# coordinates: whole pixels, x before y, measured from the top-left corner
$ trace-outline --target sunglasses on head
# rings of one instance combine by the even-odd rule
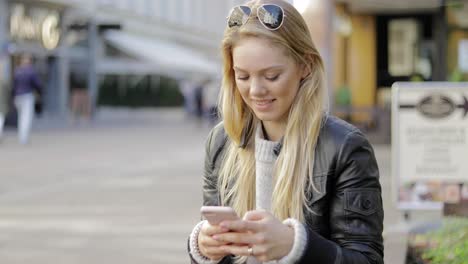
[[[263,26],[269,30],[275,30],[279,29],[282,25],[284,21],[285,16],[284,11],[280,6],[273,4],[263,4],[257,8],[257,17]],[[233,8],[230,13],[228,17],[228,28],[239,27],[245,24],[249,19],[252,12],[251,8],[245,5],[241,5]]]

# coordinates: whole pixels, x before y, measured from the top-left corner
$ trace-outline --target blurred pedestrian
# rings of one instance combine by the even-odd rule
[[[13,87],[14,103],[18,113],[18,128],[19,142],[26,145],[29,141],[30,133],[35,112],[34,113],[35,97],[35,91],[40,96],[42,92],[42,86],[37,73],[32,63],[32,57],[28,54],[23,54],[20,58],[20,63],[14,72],[14,83]]]
[[[214,78],[214,79],[207,81],[207,83],[205,87],[204,97],[203,99],[206,109],[205,108],[206,115],[210,123],[213,125],[218,122],[219,118],[218,113],[218,109],[217,105],[219,97],[219,92],[221,84],[219,78]]]
[[[277,0],[253,0],[242,6],[237,6],[230,13],[222,44],[223,58],[223,76],[220,104],[223,121],[211,131],[206,144],[205,168],[203,176],[203,204],[211,206],[231,206],[242,219],[236,220],[225,220],[218,224],[201,221],[192,231],[189,242],[189,252],[193,263],[300,263],[383,263],[383,211],[378,168],[372,147],[361,131],[346,122],[328,114],[325,103],[325,79],[322,59],[314,45],[307,26],[299,12],[289,2]]]
[[[200,119],[203,117],[204,111],[204,103],[203,99],[204,95],[203,96],[204,92],[205,86],[204,88],[205,82],[201,82],[196,85],[194,89],[194,93],[195,109],[195,113],[196,117]]]
[[[0,141],[2,140],[3,136],[3,132],[6,116],[8,112],[9,94],[6,84],[4,73],[2,69],[3,65],[2,66],[2,62],[0,59]]]
[[[192,114],[192,109],[194,108],[192,104],[193,104],[192,95],[192,82],[188,79],[183,79],[179,80],[179,87],[182,94],[184,98],[184,109],[187,116],[191,116]]]
[[[351,115],[352,107],[351,100],[352,98],[351,93],[351,89],[346,85],[341,85],[336,92],[335,102],[336,106],[336,108],[342,112],[340,117],[344,119],[345,121],[350,122],[351,122]]]
[[[70,76],[71,99],[70,105],[72,117],[72,121],[78,120],[82,118],[89,120],[91,111],[90,106],[90,102],[86,83],[87,84],[85,76],[82,74],[73,72]]]

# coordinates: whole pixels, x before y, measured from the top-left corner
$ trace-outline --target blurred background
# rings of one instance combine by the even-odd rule
[[[0,263],[188,263],[186,239],[199,218],[204,142],[211,127],[217,123],[216,106],[221,77],[220,43],[229,9],[245,1],[227,0],[0,0],[0,91],[4,96],[5,127],[0,143]],[[468,0],[290,0],[304,16],[325,63],[327,74],[330,112],[352,123],[364,131],[374,145],[380,168],[385,210],[385,263],[466,263],[466,257],[448,262],[423,261],[421,255],[430,245],[422,238],[415,242],[411,233],[434,229],[444,218],[443,210],[400,211],[392,199],[391,144],[391,87],[394,82],[468,81]],[[11,94],[23,54],[29,54],[41,87],[35,94],[34,118],[30,141],[26,144],[17,143],[18,112]],[[462,228],[462,256],[468,257],[466,218],[455,225]]]

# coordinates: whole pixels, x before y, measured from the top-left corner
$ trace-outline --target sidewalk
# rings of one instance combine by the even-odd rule
[[[68,264],[73,263],[187,263],[184,240],[198,218],[198,209],[201,202],[200,188],[204,149],[203,145],[210,128],[209,124],[187,117],[182,109],[121,109],[101,108],[94,119],[89,122],[73,123],[58,119],[46,118],[36,120],[31,145],[24,147],[16,143],[15,131],[8,131],[6,141],[0,147],[0,162],[2,187],[0,191],[0,234],[0,241],[5,247],[0,253],[0,259],[12,261],[4,263],[31,263],[21,260],[21,256],[39,250],[47,250],[37,256],[35,263],[46,264],[60,256],[60,263]],[[384,222],[385,264],[403,264],[406,250],[406,238],[408,231],[423,221],[440,219],[440,212],[414,212],[409,223],[403,222],[403,214],[394,207],[391,196],[391,151],[389,145],[373,145],[380,169],[385,217]],[[125,252],[121,259],[110,256],[105,252]],[[41,240],[31,239],[31,232],[40,234]],[[63,234],[58,236],[54,227],[55,222]],[[169,226],[169,233],[162,231],[160,227]],[[26,159],[31,161],[27,167],[21,162]],[[171,201],[169,213],[167,201]],[[104,247],[101,243],[112,242]],[[180,197],[179,192],[185,193],[184,197]],[[119,230],[126,230],[122,235]],[[169,245],[163,241],[171,241]]]

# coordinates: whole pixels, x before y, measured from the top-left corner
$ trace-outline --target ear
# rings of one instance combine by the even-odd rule
[[[310,65],[304,64],[306,63],[301,63],[300,67],[301,69],[301,79],[305,79],[311,73],[311,69]],[[311,60],[311,55],[306,55],[306,59],[303,61],[310,62]]]
[[[309,74],[310,76],[311,71],[309,66],[308,68],[308,65],[302,64],[301,67],[301,79],[305,79]]]

